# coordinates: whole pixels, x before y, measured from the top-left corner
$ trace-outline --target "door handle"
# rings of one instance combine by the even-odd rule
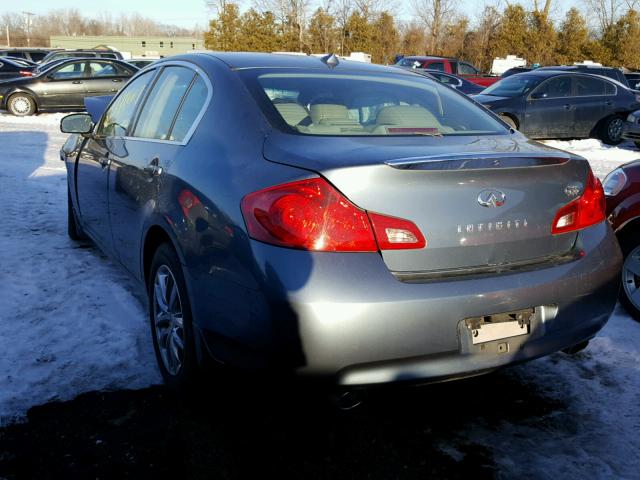
[[[75,80],[77,81],[73,81],[72,84],[82,84],[83,82],[79,80]]]
[[[163,173],[163,169],[159,164],[159,157],[154,157],[151,161],[147,166],[145,166],[143,170],[147,173],[153,176],[159,176]]]
[[[565,110],[572,110],[573,108],[574,107],[570,104],[565,104],[564,107]]]
[[[122,82],[122,79],[112,79],[112,83],[113,82],[119,83]]]

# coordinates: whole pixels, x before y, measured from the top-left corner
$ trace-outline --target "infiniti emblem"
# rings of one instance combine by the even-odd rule
[[[479,205],[486,207],[500,207],[505,204],[506,199],[506,195],[502,192],[498,190],[484,190],[480,192],[477,198]]]

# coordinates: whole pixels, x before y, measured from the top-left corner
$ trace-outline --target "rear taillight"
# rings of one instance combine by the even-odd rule
[[[595,177],[590,169],[589,172],[587,182],[582,196],[561,208],[557,213],[552,224],[552,234],[559,234],[582,229],[595,224],[599,223],[605,219],[605,200],[604,191],[600,180]]]
[[[279,246],[316,251],[352,251],[369,252],[388,249],[423,248],[426,243],[423,236],[414,224],[405,220],[367,212],[357,207],[322,178],[312,178],[267,188],[250,194],[243,198],[241,206],[249,235],[254,239]]]
[[[19,74],[23,76],[34,76],[33,72],[29,71],[19,71]]]

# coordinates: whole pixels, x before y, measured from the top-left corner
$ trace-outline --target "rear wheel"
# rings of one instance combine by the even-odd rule
[[[622,139],[622,132],[624,124],[622,117],[616,116],[611,116],[602,121],[599,131],[600,138],[605,144],[614,145],[621,143]]]
[[[621,274],[622,287],[620,290],[620,301],[627,311],[635,320],[640,321],[640,233],[635,232],[632,234],[621,238],[620,243],[624,257],[624,261]]]
[[[11,96],[8,101],[7,106],[9,112],[16,116],[26,116],[33,115],[36,111],[36,106],[35,102],[32,97],[26,94],[20,93]]]
[[[194,382],[198,369],[194,338],[191,312],[182,267],[175,250],[169,244],[161,244],[154,254],[148,283],[149,313],[153,342],[157,360],[160,370],[165,382],[168,386],[181,389],[190,386]]]

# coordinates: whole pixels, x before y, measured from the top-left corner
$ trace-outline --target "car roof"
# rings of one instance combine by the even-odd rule
[[[457,61],[458,59],[451,57],[429,55],[423,56],[418,55],[414,56],[406,56],[401,59],[418,60],[449,60],[453,60]]]
[[[563,65],[561,66],[549,66],[541,67],[537,70],[582,70],[595,69],[616,70],[620,70],[613,67],[608,67],[597,65]]]
[[[385,66],[374,64],[340,59],[338,65],[331,67],[327,66],[320,57],[304,55],[258,53],[240,52],[202,52],[164,58],[157,61],[158,64],[177,59],[192,59],[214,57],[222,61],[232,69],[271,68],[299,68],[318,69],[331,68],[335,70],[344,70],[402,74],[409,75],[409,71],[390,66]]]

